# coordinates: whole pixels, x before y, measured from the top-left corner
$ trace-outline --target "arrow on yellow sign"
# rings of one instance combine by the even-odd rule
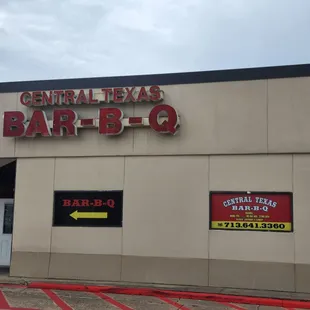
[[[70,215],[72,218],[76,220],[81,219],[107,219],[108,217],[108,213],[106,212],[78,212],[77,210],[70,214]]]

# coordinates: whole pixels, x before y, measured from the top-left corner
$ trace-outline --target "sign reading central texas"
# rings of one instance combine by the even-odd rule
[[[210,198],[210,229],[237,230],[249,230],[266,231],[289,232],[293,231],[293,214],[292,193],[280,192],[254,192],[250,193],[242,192],[212,192]]]
[[[123,199],[123,191],[55,191],[54,196],[54,209],[53,226],[60,226],[75,227],[79,226],[92,227],[122,227]]]

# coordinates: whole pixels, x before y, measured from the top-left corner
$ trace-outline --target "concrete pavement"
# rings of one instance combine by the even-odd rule
[[[196,310],[204,310],[202,309],[215,310],[233,309],[240,310],[252,310],[256,309],[265,310],[289,309],[287,308],[269,307],[265,306],[224,303],[206,301],[164,298],[137,296],[133,296],[114,294],[90,293],[82,292],[60,291],[20,288],[7,288],[3,287],[0,292],[0,310],[33,310],[37,309],[44,310],[93,310],[100,309],[115,310],[119,309],[126,310],[130,310],[134,309],[141,310],[159,310],[178,309],[187,310],[191,309]]]
[[[282,292],[277,291],[246,289],[225,288],[215,287],[204,287],[173,285],[154,284],[140,283],[120,282],[96,281],[74,280],[67,280],[63,279],[59,280],[55,279],[23,278],[17,277],[10,277],[8,274],[8,269],[0,269],[0,284],[18,284],[25,285],[33,283],[31,282],[58,283],[74,284],[110,286],[141,288],[151,288],[186,292],[186,291],[216,294],[224,294],[229,295],[258,297],[275,298],[284,299],[301,300],[310,301],[310,288],[308,293]]]
[[[302,309],[302,303],[291,305],[278,302],[284,300],[300,300],[306,302],[302,302],[304,308],[310,309],[310,294],[304,293],[264,291],[247,289],[239,289],[169,285],[156,285],[137,283],[124,283],[73,280],[39,279],[19,278],[9,277],[7,272],[0,272],[0,310],[15,309],[37,309],[50,310],[55,309],[76,310],[109,309],[148,309],[152,310],[161,309],[180,309],[184,310],[191,309],[213,309],[217,310],[230,309],[242,310],[249,309],[258,309],[262,310],[266,309]],[[62,284],[69,287],[80,286],[104,286],[105,288],[116,287],[116,291],[101,290],[101,293],[90,291],[89,288],[80,292],[59,288]],[[186,295],[187,292],[193,292],[199,294],[221,294],[217,296],[229,295],[234,298],[226,300],[220,299],[204,299],[193,297],[195,300],[189,298],[190,293]],[[168,298],[158,295],[135,296],[139,293],[139,288],[147,289],[151,292],[158,290],[169,290],[177,294],[164,295]],[[246,301],[248,297],[269,298],[271,303],[255,301],[254,304],[250,304]],[[132,291],[129,295],[123,292],[127,290]],[[274,298],[279,300],[276,304],[272,302]],[[259,303],[271,306],[259,306]]]

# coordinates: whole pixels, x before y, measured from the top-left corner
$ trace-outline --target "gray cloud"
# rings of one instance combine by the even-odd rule
[[[300,63],[310,62],[310,41],[308,37],[310,26],[310,0],[117,0],[0,0],[0,81],[44,79],[157,73],[190,71]]]

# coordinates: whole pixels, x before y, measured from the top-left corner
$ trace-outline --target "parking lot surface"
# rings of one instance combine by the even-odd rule
[[[85,310],[102,309],[113,310],[117,309],[128,310],[134,309],[141,310],[179,309],[184,310],[192,309],[196,310],[205,309],[210,309],[219,310],[230,309],[243,310],[247,309],[251,310],[258,309],[262,310],[283,309],[292,310],[294,309],[272,307],[253,305],[246,305],[205,301],[179,299],[163,298],[140,296],[124,295],[80,292],[44,290],[21,288],[2,288],[0,292],[0,310],[33,310],[37,309],[44,310]]]

